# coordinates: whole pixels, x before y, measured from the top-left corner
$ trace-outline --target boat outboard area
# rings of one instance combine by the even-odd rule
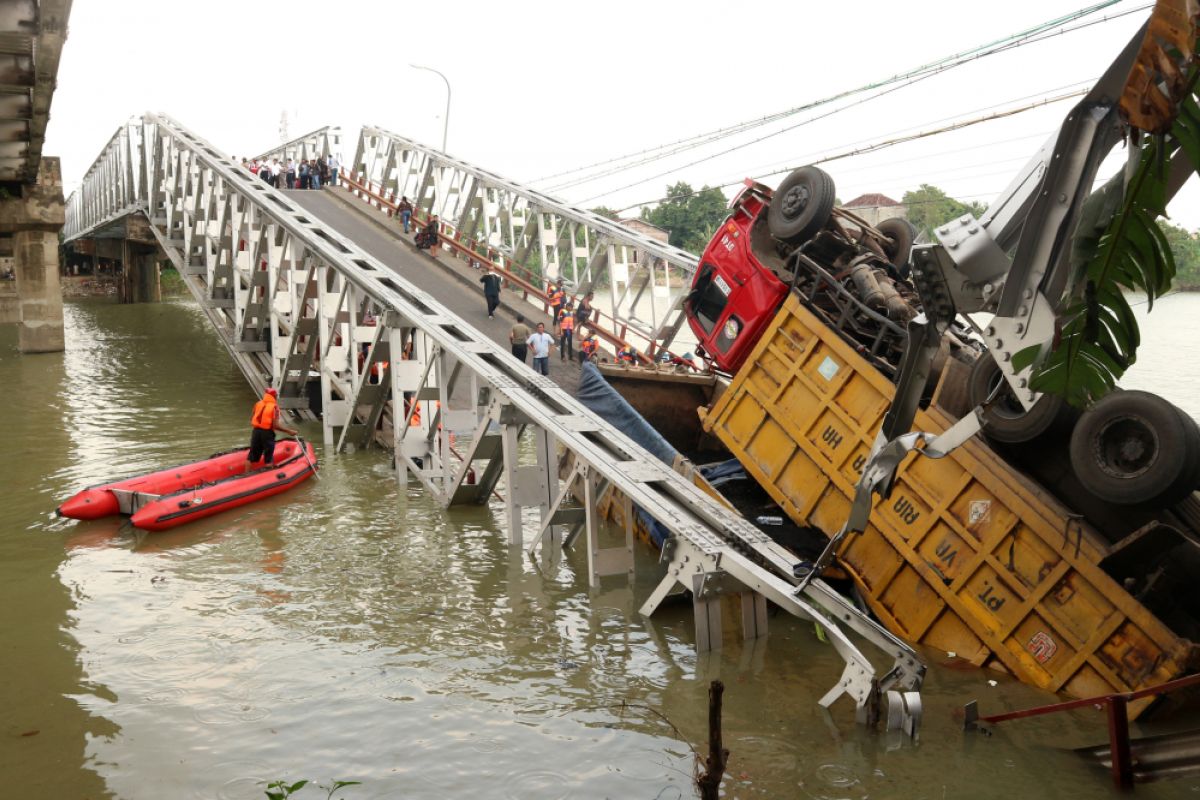
[[[316,455],[312,444],[298,439],[281,441],[275,446],[273,464],[258,463],[245,470],[248,448],[240,448],[214,454],[203,460],[85,488],[60,505],[56,512],[59,516],[82,520],[92,520],[119,514],[128,515],[134,527],[152,531],[164,530],[287,491],[315,475]]]

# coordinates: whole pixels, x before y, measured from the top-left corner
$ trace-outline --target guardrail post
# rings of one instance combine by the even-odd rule
[[[1131,789],[1133,784],[1133,773],[1126,697],[1120,695],[1107,697],[1107,709],[1110,745],[1111,770],[1115,785],[1122,789]]]

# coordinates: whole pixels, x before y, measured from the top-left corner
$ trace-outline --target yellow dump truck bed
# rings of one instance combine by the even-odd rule
[[[864,594],[873,612],[895,633],[911,641],[952,653],[976,664],[1002,667],[1029,684],[1079,697],[1130,690],[1172,679],[1188,670],[1193,649],[1098,567],[1107,544],[1085,523],[976,439],[941,460],[912,456],[901,466],[891,497],[876,500],[867,531],[847,539],[838,556]],[[858,476],[893,395],[894,386],[794,297],[788,299],[727,391],[702,416],[705,429],[719,438],[797,523],[812,525],[831,537],[845,523]],[[917,415],[916,428],[933,434],[947,429],[954,420],[935,406]]]

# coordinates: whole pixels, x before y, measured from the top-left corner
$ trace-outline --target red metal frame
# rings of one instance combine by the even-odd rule
[[[1143,698],[1162,695],[1181,689],[1200,684],[1200,673],[1138,690],[1070,701],[991,715],[978,717],[974,720],[968,720],[968,726],[976,720],[993,724],[1010,720],[1021,719],[1087,707],[1105,708],[1107,715],[1113,778],[1116,785],[1121,788],[1130,788],[1133,783],[1133,769],[1129,736],[1128,703]]]

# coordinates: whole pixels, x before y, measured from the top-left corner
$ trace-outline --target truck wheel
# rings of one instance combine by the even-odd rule
[[[1144,504],[1153,501],[1171,504],[1181,499],[1194,484],[1196,462],[1190,453],[1195,447],[1195,435],[1179,410],[1158,395],[1139,391],[1121,391],[1108,394],[1082,415],[1071,436],[1070,447],[1071,464],[1081,484],[1091,493],[1110,502],[1126,505]]]
[[[1015,444],[1030,441],[1044,433],[1061,420],[1069,418],[1073,412],[1061,397],[1053,395],[1043,395],[1027,412],[1014,395],[1010,387],[1004,386],[997,397],[983,411],[983,433],[991,440],[1007,444]],[[1005,379],[993,356],[986,352],[974,361],[968,380],[968,400],[971,407],[982,405]]]
[[[883,221],[876,226],[877,230],[886,236],[888,241],[884,243],[884,251],[887,255],[889,261],[896,269],[902,278],[907,278],[911,272],[910,259],[912,246],[917,236],[917,231],[914,225],[906,219],[900,218],[893,218]]]
[[[1184,440],[1186,451],[1185,465],[1176,481],[1151,502],[1158,506],[1172,506],[1189,496],[1200,484],[1200,427],[1192,417],[1181,409],[1174,407],[1183,422],[1186,432]]]
[[[806,166],[793,171],[779,186],[773,195],[768,208],[768,228],[773,237],[792,245],[798,245],[810,239],[826,225],[832,212],[835,198],[835,187],[832,178],[822,170],[814,166]]]

